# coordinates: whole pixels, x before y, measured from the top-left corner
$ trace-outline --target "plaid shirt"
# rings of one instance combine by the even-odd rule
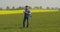
[[[29,9],[25,9],[25,12],[28,12],[23,14],[25,14],[25,17],[31,17],[32,15],[31,14],[27,14],[27,13],[31,13]]]

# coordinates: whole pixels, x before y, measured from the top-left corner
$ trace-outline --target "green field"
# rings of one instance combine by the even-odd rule
[[[4,15],[0,15],[0,32],[60,32],[60,12],[46,12],[48,13],[44,12],[39,12],[41,13],[32,13],[32,18],[30,20],[30,27],[28,28],[22,28],[23,16],[23,14],[19,13],[21,14],[17,13],[19,14],[14,14],[6,15],[8,14]]]

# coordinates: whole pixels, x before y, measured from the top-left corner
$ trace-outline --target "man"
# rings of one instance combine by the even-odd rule
[[[27,20],[27,24],[26,26],[28,29],[29,24],[28,20],[31,16],[31,13],[29,9],[29,6],[25,6],[24,16],[23,25],[23,29],[25,27],[25,23]]]

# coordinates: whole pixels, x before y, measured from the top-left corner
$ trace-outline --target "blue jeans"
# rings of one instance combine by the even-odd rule
[[[25,13],[23,23],[23,27],[25,27],[25,23],[27,20],[27,24],[26,27],[30,26],[29,25],[29,21],[28,23],[29,16],[26,14]]]

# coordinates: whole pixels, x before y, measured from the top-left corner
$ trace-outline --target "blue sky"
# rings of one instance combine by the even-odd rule
[[[35,6],[39,6],[48,7],[46,6],[51,7],[59,7],[60,9],[60,0],[0,0],[0,7],[6,8],[5,7],[7,6],[12,7],[13,6],[18,7],[19,6],[23,6],[28,5],[34,7]]]

